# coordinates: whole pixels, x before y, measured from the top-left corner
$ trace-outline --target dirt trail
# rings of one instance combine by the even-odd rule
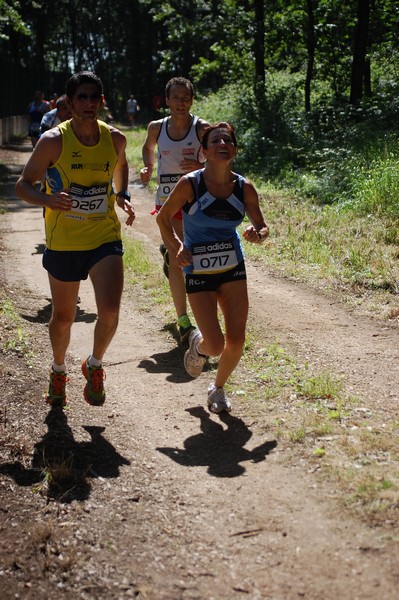
[[[125,289],[119,328],[106,357],[107,401],[102,409],[91,408],[83,402],[80,360],[89,353],[95,310],[90,283],[84,283],[69,353],[71,408],[65,412],[48,410],[39,394],[46,386],[50,354],[46,325],[50,309],[47,276],[41,265],[43,226],[41,211],[23,204],[11,196],[7,198],[8,212],[0,218],[3,248],[2,276],[12,292],[35,341],[35,354],[42,359],[20,390],[28,408],[19,418],[32,431],[30,461],[15,461],[2,466],[0,496],[0,589],[2,598],[139,598],[155,600],[216,600],[236,598],[287,600],[302,598],[313,600],[397,599],[399,578],[398,543],[342,514],[328,486],[319,484],[305,460],[294,466],[286,459],[292,450],[247,418],[245,403],[236,396],[232,415],[212,416],[204,407],[209,372],[192,382],[182,367],[183,351],[164,327],[164,316],[144,301],[143,292]],[[249,267],[251,321],[268,342],[277,338],[303,358],[343,376],[348,389],[365,398],[372,409],[398,417],[398,331],[370,319],[357,317],[344,307],[299,285],[276,278],[255,265]],[[46,502],[46,494],[34,493],[43,465],[52,458],[64,459],[72,454],[87,470],[77,498]],[[150,252],[157,257],[158,231],[148,212],[151,203],[146,192],[134,185],[133,176],[131,185],[138,219],[129,235],[143,240]]]

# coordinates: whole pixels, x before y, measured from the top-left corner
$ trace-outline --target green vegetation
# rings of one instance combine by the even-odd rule
[[[0,296],[0,323],[2,334],[1,350],[6,353],[13,353],[30,359],[32,354],[29,341],[24,329],[22,320],[13,302],[7,294],[3,291]]]
[[[125,236],[123,243],[125,252],[124,257],[125,273],[125,277],[128,283],[135,285],[139,285],[150,294],[152,300],[159,304],[166,304],[170,298],[170,292],[168,283],[159,268],[159,264],[150,258],[143,243]]]
[[[331,114],[329,127],[325,126],[326,146],[324,152],[309,149],[309,153],[303,152],[303,167],[295,169],[292,161],[293,147],[291,145],[291,158],[284,163],[277,146],[273,157],[266,153],[262,164],[257,153],[253,151],[260,131],[245,129],[245,115],[241,106],[234,101],[227,105],[226,98],[236,98],[230,85],[225,90],[197,100],[193,111],[214,122],[221,115],[236,125],[239,143],[239,154],[236,164],[237,170],[251,177],[259,190],[262,206],[271,231],[269,242],[263,247],[247,246],[246,252],[269,267],[331,291],[339,291],[350,303],[361,304],[385,318],[397,318],[399,310],[397,295],[399,288],[399,270],[397,245],[399,240],[399,226],[397,222],[399,187],[399,141],[393,133],[388,133],[381,125],[372,131],[362,123],[352,124],[349,134],[347,121],[339,113],[335,119]],[[128,160],[139,169],[141,164],[141,147],[146,129],[142,127],[128,133]],[[304,146],[306,140],[298,138],[298,148]],[[274,168],[269,166],[278,163],[280,167],[273,176]],[[327,139],[333,131],[334,135],[327,149]],[[294,104],[288,112],[300,111]],[[328,119],[319,114],[323,122]]]
[[[328,372],[314,372],[308,364],[301,365],[277,340],[264,347],[254,332],[249,332],[247,345],[239,367],[234,373],[230,385],[230,392],[240,397],[240,402],[246,399],[245,412],[258,426],[278,438],[281,444],[292,447],[293,457],[285,456],[287,461],[305,458],[311,463],[307,468],[318,470],[321,480],[328,480],[329,490],[335,487],[344,506],[370,522],[381,523],[391,520],[396,523],[397,497],[399,487],[398,454],[398,423],[381,421],[378,416],[361,405],[361,399],[347,395],[339,378]],[[312,468],[312,460],[318,462]]]

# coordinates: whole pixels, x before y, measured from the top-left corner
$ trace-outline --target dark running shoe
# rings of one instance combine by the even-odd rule
[[[190,324],[188,327],[178,326],[180,338],[180,342],[183,343],[187,341],[191,332],[196,328],[194,326]]]
[[[168,251],[165,245],[161,244],[159,247],[159,250],[163,257],[163,271],[166,278],[169,278],[169,258]]]

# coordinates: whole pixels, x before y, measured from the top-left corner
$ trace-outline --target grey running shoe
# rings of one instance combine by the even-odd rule
[[[187,372],[191,377],[196,378],[201,374],[204,365],[206,361],[207,357],[199,354],[197,350],[198,345],[202,338],[201,332],[197,329],[194,329],[189,335],[189,348],[186,352],[184,356],[184,365]]]
[[[208,388],[208,398],[207,402],[209,410],[214,413],[218,414],[222,412],[229,412],[232,410],[232,406],[229,400],[225,396],[224,389],[221,387],[216,387],[215,384],[211,383]]]

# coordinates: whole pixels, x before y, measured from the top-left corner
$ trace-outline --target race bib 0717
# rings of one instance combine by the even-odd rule
[[[235,267],[238,263],[236,252],[235,252],[233,243],[229,241],[225,241],[223,242],[210,242],[202,244],[194,244],[192,248],[193,268],[193,273],[203,273],[207,272],[212,273],[221,272]]]
[[[107,200],[108,184],[105,183],[101,184],[96,184],[92,186],[83,186],[79,184],[72,183],[70,187],[70,194],[73,198],[72,203],[72,211],[85,214],[107,213]]]

